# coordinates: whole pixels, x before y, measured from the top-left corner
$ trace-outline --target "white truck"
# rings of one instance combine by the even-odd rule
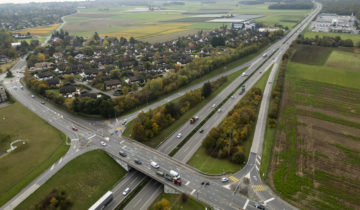
[[[171,171],[169,172],[171,176],[175,177],[176,179],[180,179],[181,178],[178,172],[173,170],[169,170]]]

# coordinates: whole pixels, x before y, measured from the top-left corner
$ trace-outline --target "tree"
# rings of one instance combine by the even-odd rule
[[[97,32],[95,32],[93,36],[93,39],[97,41],[101,40],[100,39],[100,38]]]
[[[133,126],[132,129],[132,137],[140,141],[144,141],[145,139],[145,130],[143,126],[140,122],[136,121]]]
[[[65,83],[70,82],[70,83],[74,83],[75,79],[75,77],[73,75],[69,74],[65,74],[64,77]]]
[[[138,85],[135,81],[133,84],[132,82],[132,87],[131,88],[133,92],[134,90],[134,92],[138,90]]]
[[[45,54],[41,53],[38,53],[37,55],[37,59],[40,61],[44,61],[46,57],[45,58]]]
[[[159,210],[169,210],[171,209],[171,205],[169,201],[167,199],[163,198],[161,200],[154,204],[154,209]]]
[[[202,88],[202,96],[204,96],[206,98],[210,96],[212,92],[211,82],[210,84],[210,82],[206,82],[206,84],[205,82]]]
[[[7,70],[6,77],[6,78],[10,78],[14,76],[13,75],[11,71],[9,70]]]

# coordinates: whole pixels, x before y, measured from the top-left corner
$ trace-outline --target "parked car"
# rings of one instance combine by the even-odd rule
[[[125,152],[121,151],[119,153],[120,156],[124,157],[128,156],[127,155]]]
[[[106,146],[106,142],[102,141],[99,143],[103,146]]]
[[[124,195],[122,196],[126,196],[130,191],[130,188],[129,187],[125,189],[122,194]]]

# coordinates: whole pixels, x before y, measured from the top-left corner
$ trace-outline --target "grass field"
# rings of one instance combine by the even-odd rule
[[[206,154],[205,147],[201,146],[192,157],[188,162],[188,164],[198,169],[203,172],[210,174],[215,174],[234,173],[240,170],[243,166],[238,164],[235,164],[229,161],[230,160],[214,158]],[[270,72],[271,71],[267,71],[255,85],[254,87],[258,87],[259,88],[263,91],[266,85],[266,82],[269,76]],[[246,157],[248,157],[251,147],[252,141],[253,140],[249,140],[244,143],[244,152]],[[248,138],[252,139],[252,136]]]
[[[0,206],[10,199],[24,187],[65,154],[69,147],[65,145],[65,136],[60,132],[38,117],[36,115],[17,102],[6,107],[0,108],[0,114],[1,118],[0,123],[0,135],[8,135],[11,137],[2,139],[0,143],[0,151],[3,152],[7,150],[10,146],[10,142],[19,139],[25,141],[26,145],[19,145],[19,148],[8,154],[0,156]]]
[[[356,44],[356,43],[360,42],[360,35],[353,34],[339,33],[335,33],[317,32],[313,32],[308,30],[304,33],[304,37],[307,38],[315,38],[317,36],[322,37],[326,36],[331,37],[335,37],[340,36],[342,40],[350,39],[353,40],[355,46]]]
[[[214,4],[205,4],[197,2],[188,2],[183,6],[160,6],[167,11],[129,12],[135,7],[125,7],[114,4],[95,8],[79,9],[79,13],[65,17],[66,23],[63,28],[73,34],[87,37],[93,35],[96,30],[102,36],[114,36],[118,37],[122,36],[128,38],[132,36],[138,39],[151,42],[157,42],[167,40],[175,39],[180,36],[194,33],[199,30],[209,30],[220,27],[224,23],[214,23],[206,22],[207,19],[200,19],[196,20],[193,16],[197,14],[222,13],[245,14],[259,14],[265,16],[257,22],[263,22],[267,25],[272,25],[279,23],[285,26],[291,27],[304,17],[310,10],[269,10],[267,5],[237,5],[236,2],[227,1],[225,2],[217,2]],[[161,37],[159,40],[157,37]]]
[[[154,204],[163,198],[164,198],[170,202],[171,206],[171,210],[199,210],[210,209],[209,207],[191,198],[188,198],[186,202],[182,202],[181,197],[181,195],[173,194],[168,194],[162,193],[155,201],[149,209],[150,210],[156,210],[156,208],[154,208]]]
[[[0,65],[0,74],[6,72],[7,69],[9,69],[16,64],[17,60],[14,60],[10,62],[5,64]]]
[[[116,184],[127,172],[122,168],[109,156],[103,150],[96,150],[84,154],[71,161],[52,177],[43,185],[16,208],[17,209],[30,209],[47,195],[54,189],[61,191],[65,191],[73,203],[72,209],[87,209]]]
[[[16,31],[19,33],[26,34],[28,32],[32,35],[44,36],[49,34],[57,28],[60,24],[54,24],[52,25],[44,26],[32,28],[25,29],[20,31]]]
[[[345,68],[348,70],[360,71],[360,53],[358,54],[353,53],[349,52],[339,51],[333,51],[330,56],[325,65],[330,67],[339,68]]]
[[[272,151],[269,170],[262,167],[262,172],[266,173],[269,183],[277,193],[294,205],[302,209],[357,209],[360,205],[360,188],[358,188],[360,181],[358,174],[360,170],[360,108],[359,104],[360,90],[360,72],[349,69],[349,64],[345,62],[339,62],[337,68],[327,67],[328,63],[334,62],[336,55],[341,56],[348,53],[335,48],[328,48],[332,51],[326,62],[318,61],[324,65],[312,65],[290,62],[287,68],[279,122],[277,129],[267,130],[266,139],[270,143],[265,145],[264,151]],[[275,137],[273,148],[270,140]],[[306,49],[297,47],[297,51]],[[355,53],[350,58],[357,57]]]

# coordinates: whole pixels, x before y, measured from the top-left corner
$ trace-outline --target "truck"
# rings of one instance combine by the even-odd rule
[[[190,124],[192,124],[196,122],[199,118],[198,116],[194,116],[196,117],[192,117],[190,120]]]
[[[242,95],[245,91],[245,85],[242,85],[241,90],[239,93],[239,95]]]
[[[171,176],[175,177],[176,179],[180,179],[180,176],[178,172],[173,170],[169,170],[171,171],[169,172]]]

